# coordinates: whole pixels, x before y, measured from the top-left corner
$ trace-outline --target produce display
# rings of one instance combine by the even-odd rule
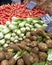
[[[39,17],[45,14],[45,11],[42,10],[38,8],[33,8],[35,9],[31,10],[26,9],[26,4],[10,4],[12,5],[7,4],[9,5],[4,5],[0,6],[0,24],[5,24],[7,22],[5,21],[10,21],[13,16],[20,18],[28,18],[31,17],[29,18]]]
[[[36,31],[32,31],[30,32],[30,36],[25,38],[25,39],[15,44],[9,44],[9,46],[5,48],[1,51],[0,52],[0,57],[1,65],[52,65],[52,33],[49,33],[45,32],[45,30],[41,28],[37,29]]]
[[[52,14],[52,0],[24,0],[24,3],[29,3],[31,1],[38,3],[37,7],[41,8],[43,10],[47,11],[47,14],[48,12],[51,16]]]
[[[51,16],[52,14],[52,0],[45,0],[42,2],[43,3],[38,6],[43,10],[46,10]],[[40,0],[41,1],[43,0]],[[42,8],[42,6],[43,6],[43,7]],[[38,1],[38,0],[37,0],[37,1]]]
[[[0,25],[0,49],[4,48],[2,47],[7,47],[11,42],[11,45],[14,41],[14,43],[18,43],[17,42],[22,40],[30,35],[30,31],[34,30],[35,32],[37,28],[46,28],[48,26],[42,22],[44,21],[42,21],[38,18],[31,18],[21,19],[16,17],[12,17],[12,22],[8,21],[7,20],[5,27],[4,25]]]
[[[0,8],[0,65],[52,65],[52,15],[51,17],[52,11],[52,1],[50,0],[46,1],[48,0],[23,0],[23,3],[21,3],[21,0],[20,1],[20,3],[19,4],[15,3],[17,4],[13,4],[13,2],[10,4],[1,5]]]

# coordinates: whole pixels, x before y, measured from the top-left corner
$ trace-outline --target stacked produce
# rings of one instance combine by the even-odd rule
[[[18,4],[10,4],[12,5],[7,4],[9,5],[4,5],[0,6],[0,24],[5,24],[7,20],[8,21],[9,20],[10,21],[13,16],[20,18],[27,18],[31,17],[29,18],[35,17],[39,17],[45,14],[45,11],[42,10],[38,8],[33,8],[35,9],[31,10],[26,9],[26,4],[20,4],[22,5]]]
[[[30,1],[37,2],[39,4],[36,6],[46,11],[51,15],[52,15],[52,0],[24,0],[24,3],[29,3]]]
[[[25,4],[12,4],[4,5],[0,6],[0,65],[52,65],[52,33],[51,33],[47,30],[51,29],[52,31],[52,27],[49,26],[52,26],[52,23],[46,24],[44,23],[47,22],[51,22],[52,20],[48,14],[46,14],[46,12],[42,10],[41,9],[48,10],[46,11],[49,12],[51,15],[51,9],[52,11],[51,5],[52,7],[51,3],[51,0],[50,1],[49,3],[49,0],[48,1],[46,0],[45,1],[40,0],[39,1],[40,2],[37,2],[38,0],[33,0],[34,2],[31,1],[30,3],[26,3],[31,0],[24,0]],[[43,4],[43,9],[41,5]],[[32,6],[31,8],[27,8],[31,6]],[[42,1],[42,3],[40,3],[41,1]],[[49,6],[47,6],[48,3]],[[42,8],[40,9],[38,8]],[[50,8],[50,12],[49,10]],[[47,4],[46,2],[47,1]],[[46,8],[45,6],[46,5]]]
[[[15,44],[9,44],[9,46],[5,48],[1,51],[0,52],[0,57],[1,65],[7,65],[5,64],[10,65],[52,65],[52,33],[48,33],[43,30],[45,29],[40,28],[35,31],[31,31],[30,33],[30,36],[25,38],[24,40]],[[4,55],[3,56],[3,54],[4,54]]]
[[[17,43],[17,42],[22,40],[30,35],[30,31],[34,30],[35,32],[37,28],[46,28],[47,25],[42,22],[44,21],[42,21],[38,18],[30,18],[22,19],[14,17],[12,17],[12,22],[8,21],[7,20],[5,27],[4,25],[0,25],[0,49],[4,48],[2,47],[7,47],[8,45],[13,43]]]

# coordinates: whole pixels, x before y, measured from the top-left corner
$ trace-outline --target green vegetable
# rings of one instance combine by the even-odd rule
[[[28,21],[32,21],[34,19],[30,18],[25,19]]]
[[[4,48],[8,46],[8,44],[6,42],[3,46]]]
[[[20,21],[20,19],[16,17],[12,17],[12,21],[17,22],[19,19]]]
[[[47,60],[50,61],[52,61],[52,49],[49,49],[48,52],[48,56]]]
[[[47,61],[45,65],[52,65],[52,61]]]
[[[5,44],[5,39],[1,39],[0,42],[0,44],[3,44],[1,45]]]
[[[40,22],[38,20],[34,20],[31,22],[35,23]]]
[[[19,30],[17,30],[17,35],[20,35],[21,33],[21,31]]]
[[[3,48],[1,45],[0,50],[0,51],[4,49]]]
[[[19,24],[20,27],[24,27],[24,26],[26,22],[25,21],[20,23]]]
[[[11,23],[10,21],[7,21],[6,24],[7,28]]]
[[[47,61],[45,65],[52,65],[52,49],[49,49],[48,52],[48,56]]]
[[[6,29],[5,27],[2,31],[3,34],[8,34],[6,33],[10,32],[10,29],[6,27]]]
[[[45,65],[45,62],[41,62],[39,63],[35,63],[32,65]]]
[[[41,42],[42,41],[42,37],[40,36],[38,36],[38,38],[37,42]]]
[[[13,18],[12,16],[12,21],[10,22],[11,21],[7,21],[5,27],[4,25],[0,25],[0,44],[4,45],[3,46],[3,47],[7,47],[9,43],[10,45],[12,41],[12,43],[17,43],[17,42],[22,40],[25,39],[25,38],[30,36],[30,33],[33,29],[35,32],[37,28],[44,28],[48,25],[46,25],[38,18],[31,18],[21,19],[14,16]],[[43,38],[39,38],[39,41],[43,40],[41,39]],[[46,36],[47,39],[50,37]]]
[[[24,33],[26,30],[25,26],[24,28],[23,26],[20,30],[22,30],[20,31]]]
[[[14,57],[12,57],[16,60],[22,57],[22,51],[18,51]]]
[[[16,26],[12,24],[11,25],[10,23],[9,28],[12,30],[16,29]]]
[[[14,52],[14,49],[8,49],[8,52]]]
[[[0,38],[1,40],[4,36],[2,32],[0,32]]]
[[[10,39],[11,37],[11,33],[7,33],[4,37],[6,38],[4,39]]]
[[[42,26],[40,24],[36,23],[35,26],[36,28],[40,28]]]

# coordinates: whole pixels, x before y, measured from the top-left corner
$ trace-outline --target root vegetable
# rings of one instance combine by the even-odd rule
[[[35,36],[31,36],[30,39],[32,41],[36,41],[37,39],[37,37]]]
[[[41,61],[45,61],[47,58],[47,54],[44,52],[39,52],[40,63]]]
[[[34,35],[36,36],[36,32],[34,31],[32,31],[30,32],[31,36],[35,36]]]
[[[40,28],[36,30],[36,33],[41,36],[47,38],[45,39],[50,39],[50,38],[47,34],[43,28]]]
[[[31,44],[32,47],[36,47],[37,46],[37,42],[36,41],[32,41]]]
[[[8,60],[3,60],[1,63],[1,65],[9,65]]]
[[[21,58],[22,52],[20,51],[18,51],[16,55],[9,60],[9,65],[14,65],[19,58]]]
[[[52,40],[52,33],[47,33],[47,34]]]
[[[38,47],[34,47],[32,50],[32,52],[37,54],[38,52],[39,54],[39,48]]]
[[[35,57],[34,60],[35,63],[38,63],[39,62],[39,58],[37,57]]]
[[[51,48],[52,48],[52,40],[47,40],[46,42],[48,47]]]
[[[47,51],[48,49],[48,48],[47,44],[43,43],[39,43],[38,46],[41,51]]]
[[[5,52],[7,52],[9,48],[10,49],[12,48],[9,47],[7,47],[2,50]]]
[[[13,51],[17,51],[22,50],[17,46],[19,45],[13,44],[9,45],[9,47],[13,49],[15,50]]]
[[[1,51],[0,52],[0,61],[4,60],[5,58],[5,52]]]
[[[36,62],[34,63],[39,62],[39,56],[36,54],[31,52],[30,54],[33,58],[33,62]]]
[[[42,28],[38,28],[36,31],[36,34],[41,35],[43,35],[45,33],[43,29]]]
[[[25,40],[24,41],[21,41],[21,44],[29,44],[27,42],[25,42]],[[18,42],[17,45],[18,45]],[[20,43],[19,44],[20,44]]]
[[[26,44],[27,46],[33,48],[37,46],[37,42],[36,41],[32,41],[31,43]]]
[[[26,44],[22,44],[18,46],[23,50],[25,50],[29,52],[31,51],[31,48],[25,45]]]
[[[24,65],[24,61],[22,58],[20,59],[17,60],[17,65]]]
[[[31,42],[30,39],[24,39],[24,41],[28,43]]]
[[[6,59],[11,59],[12,58],[14,54],[11,52],[7,52],[5,53]]]
[[[9,65],[14,65],[16,62],[17,61],[13,58],[12,57],[9,61]]]
[[[31,64],[33,61],[33,57],[29,55],[29,53],[28,52],[24,52],[22,56],[23,56],[23,59],[26,65],[31,65]]]

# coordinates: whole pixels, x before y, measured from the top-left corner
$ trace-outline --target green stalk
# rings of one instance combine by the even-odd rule
[[[22,51],[18,51],[14,57],[12,57],[16,60],[20,58],[21,58],[22,54]]]

